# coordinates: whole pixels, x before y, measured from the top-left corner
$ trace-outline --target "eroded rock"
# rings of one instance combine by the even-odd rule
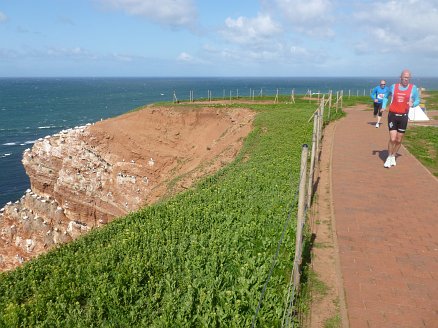
[[[143,206],[154,202],[164,195],[174,193],[191,186],[193,182],[229,163],[238,152],[245,136],[249,133],[254,113],[246,109],[208,108],[163,108],[153,107],[96,123],[67,130],[38,140],[31,149],[26,149],[22,161],[32,186],[21,199],[14,203],[10,202],[0,210],[0,271],[10,269],[58,244],[68,242],[93,229],[108,223],[115,218],[136,210]],[[170,190],[167,182],[179,176],[178,183],[172,185],[174,189]]]

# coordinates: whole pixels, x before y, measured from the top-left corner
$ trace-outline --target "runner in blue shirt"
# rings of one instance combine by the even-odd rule
[[[383,99],[387,97],[389,92],[389,88],[386,86],[386,82],[385,80],[381,80],[379,85],[374,88],[371,92],[370,96],[373,100],[374,108],[374,117],[378,116],[377,117],[377,122],[375,126],[377,128],[379,128],[382,115],[382,107]]]

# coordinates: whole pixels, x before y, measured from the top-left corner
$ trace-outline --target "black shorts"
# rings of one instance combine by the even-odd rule
[[[408,114],[396,114],[392,112],[388,112],[388,127],[390,131],[392,130],[396,130],[400,133],[405,133],[407,127],[408,121]]]
[[[382,116],[382,112],[380,110],[382,107],[382,103],[375,102],[373,103],[374,105],[374,116],[378,115],[379,116],[381,117]]]

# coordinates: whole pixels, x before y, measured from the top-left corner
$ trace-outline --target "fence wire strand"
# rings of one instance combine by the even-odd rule
[[[294,321],[292,320],[295,297],[296,290],[295,289],[295,285],[293,284],[294,278],[293,273],[294,275],[295,270],[292,270],[289,283],[287,296],[286,301],[285,309],[282,321],[282,326],[280,327],[290,327],[290,326],[294,327]],[[308,208],[307,206],[305,208],[304,215],[306,218]],[[300,265],[298,265],[295,260],[293,265],[298,267]],[[303,225],[304,226],[305,225],[305,221],[304,220]]]
[[[298,258],[295,256],[289,282],[288,290],[285,303],[281,327],[290,327],[290,326],[294,327],[294,322],[292,318],[293,316],[293,310],[296,293],[296,290],[294,282],[294,273],[298,272],[300,263],[299,265],[298,261],[301,261],[301,256]],[[304,209],[302,226],[304,227],[306,221],[305,220],[307,213],[307,209],[308,209],[306,200],[304,202]],[[301,168],[300,183],[306,173],[305,168]],[[299,245],[300,253],[302,253],[303,240],[301,245]],[[295,249],[295,253],[297,253],[298,249]],[[311,146],[314,147],[314,144]]]
[[[276,253],[275,253],[268,276],[264,284],[258,304],[257,308],[253,317],[251,327],[255,328],[257,320],[267,288],[269,282],[272,276],[275,266],[277,262],[281,246],[288,227],[292,218],[293,209],[297,203],[299,194],[299,187],[306,172],[307,168],[300,168],[300,175],[297,186],[295,188],[295,194],[289,208],[288,216],[283,226],[282,234],[277,245]],[[294,273],[298,272],[300,263],[297,261],[301,261],[302,253],[299,259],[294,256],[294,260],[285,303],[281,327],[294,327],[293,310],[295,302],[296,290],[294,282]],[[304,204],[302,228],[305,226],[308,209],[310,205],[305,199]],[[324,97],[323,101],[313,115],[317,115],[319,118],[323,117],[324,103]],[[318,141],[312,140],[312,148],[315,147],[317,152],[319,147]],[[303,239],[300,246],[296,246],[300,248],[301,253],[304,242]],[[293,179],[291,176],[291,188],[293,191]],[[318,126],[318,131],[322,127]],[[297,249],[295,249],[295,254],[297,253]],[[316,166],[316,162],[312,163]],[[309,170],[315,169],[311,167]],[[322,110],[321,114],[318,112]]]
[[[300,177],[298,181],[297,186],[295,186],[295,193],[292,201],[289,207],[288,215],[283,226],[282,234],[278,242],[276,252],[272,262],[270,270],[267,278],[263,287],[257,308],[252,321],[251,327],[254,328],[256,324],[257,318],[266,292],[267,286],[273,273],[279,254],[282,243],[288,227],[290,223],[292,216],[293,210],[297,202],[299,191],[298,187],[304,174],[303,170],[300,170]],[[291,176],[291,187],[293,182],[293,180]]]

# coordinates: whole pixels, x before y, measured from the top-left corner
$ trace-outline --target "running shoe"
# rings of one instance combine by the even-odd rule
[[[397,164],[396,163],[395,156],[391,156],[391,166],[396,166]]]
[[[379,123],[376,123],[375,127],[378,128],[379,128]]]
[[[384,164],[385,169],[386,168],[390,168],[392,163],[392,156],[388,156]]]

